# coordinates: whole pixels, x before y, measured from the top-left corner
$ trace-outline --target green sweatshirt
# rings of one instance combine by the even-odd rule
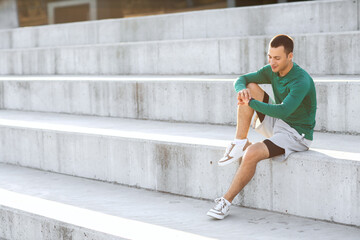
[[[272,86],[275,99],[275,104],[268,104],[254,99],[250,101],[249,106],[255,110],[269,116],[281,119],[287,123],[296,130],[300,135],[304,134],[306,139],[313,140],[313,130],[315,126],[315,116],[317,107],[315,86],[313,80],[308,73],[295,63],[294,62],[292,69],[283,77],[279,77],[278,73],[273,72],[270,65],[266,65],[258,71],[241,76],[237,80],[234,84],[236,92],[238,92],[246,88],[248,83],[267,84],[271,84]]]

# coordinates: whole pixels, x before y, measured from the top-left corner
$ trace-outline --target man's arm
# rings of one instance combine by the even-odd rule
[[[310,85],[309,81],[299,79],[292,85],[289,93],[281,104],[269,104],[252,99],[248,102],[249,106],[253,108],[253,109],[262,113],[269,116],[281,119],[283,119],[291,115],[299,106],[310,89]]]
[[[241,90],[246,89],[247,84],[249,83],[266,84],[270,84],[271,82],[267,72],[270,70],[271,72],[270,65],[267,65],[265,66],[256,72],[249,73],[241,76],[234,82],[234,85],[236,92],[240,92]]]

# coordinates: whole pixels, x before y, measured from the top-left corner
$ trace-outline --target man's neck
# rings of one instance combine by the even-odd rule
[[[293,67],[293,63],[292,60],[285,70],[281,71],[279,71],[279,75],[280,77],[284,77],[285,75],[289,73],[289,72],[292,68]]]

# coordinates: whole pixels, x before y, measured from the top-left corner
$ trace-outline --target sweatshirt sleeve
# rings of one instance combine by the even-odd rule
[[[281,119],[283,119],[291,115],[299,106],[307,94],[310,88],[310,82],[305,78],[300,78],[295,80],[293,84],[289,87],[290,91],[281,104],[268,104],[260,101],[254,100],[256,99],[251,100],[249,106],[253,108],[253,109],[262,113],[269,116]]]
[[[247,84],[249,83],[266,84],[270,84],[271,82],[269,75],[268,77],[269,68],[271,68],[270,65],[267,65],[265,66],[256,72],[249,73],[241,76],[234,82],[235,91],[238,92],[244,89],[246,89]]]

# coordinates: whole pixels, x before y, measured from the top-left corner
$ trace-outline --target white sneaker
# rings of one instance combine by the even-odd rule
[[[242,144],[236,144],[233,142],[232,141],[226,149],[224,156],[218,161],[218,165],[220,166],[224,166],[236,161],[242,157],[245,151],[245,146],[247,145],[248,141],[244,141],[244,143]]]
[[[230,210],[231,203],[223,197],[215,199],[215,203],[216,203],[215,207],[209,210],[207,213],[208,216],[221,220],[225,218],[229,213],[229,208]]]

